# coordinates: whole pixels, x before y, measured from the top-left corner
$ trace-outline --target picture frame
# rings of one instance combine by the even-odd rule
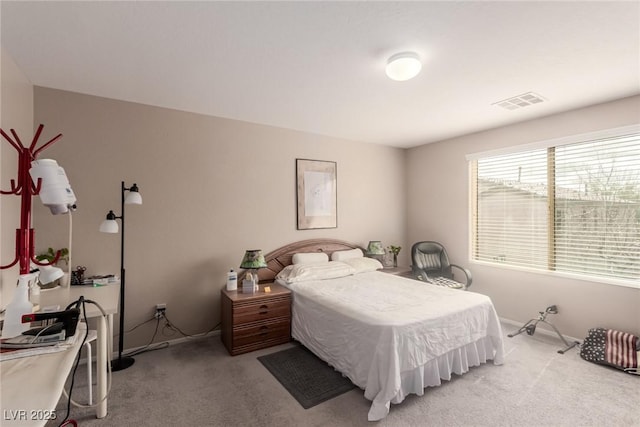
[[[337,228],[337,163],[333,161],[302,159],[296,159],[297,215],[297,230],[332,228]]]

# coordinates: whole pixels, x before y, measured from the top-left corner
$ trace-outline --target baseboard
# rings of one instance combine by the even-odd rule
[[[182,337],[170,340],[168,340],[152,343],[150,346],[155,346],[166,343],[167,347],[184,343],[185,342],[201,339],[210,337],[220,335],[220,330],[215,330],[210,332],[202,334],[191,336]],[[147,345],[125,349],[123,352],[124,354],[132,353],[145,348],[150,347]],[[117,351],[114,351],[112,357],[117,359],[118,355]]]
[[[539,327],[536,327],[535,332],[546,336],[551,337],[559,338],[555,331],[551,329],[546,329],[548,326],[543,323],[538,323]],[[501,317],[498,317],[500,321],[505,324],[514,326],[514,332],[524,325],[524,323]],[[567,341],[571,343],[577,341],[582,343],[582,339],[580,339],[563,334],[562,335]]]
[[[151,346],[154,346],[165,343],[168,344],[167,347],[180,344],[186,342],[220,335],[220,330],[215,330],[210,332],[202,334],[192,336],[188,337],[182,337],[170,340],[167,340],[153,343]],[[149,346],[145,345],[126,349],[123,353],[132,353],[145,348]],[[112,352],[111,360],[118,358],[118,350]],[[79,364],[86,364],[86,358],[82,358]],[[91,358],[94,363],[96,359],[95,351]]]

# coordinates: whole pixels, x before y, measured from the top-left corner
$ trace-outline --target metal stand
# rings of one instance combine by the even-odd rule
[[[550,326],[557,334],[566,346],[566,348],[557,351],[558,353],[563,354],[567,351],[576,346],[580,344],[577,340],[572,343],[569,343],[554,325],[545,320],[548,314],[558,314],[557,305],[553,305],[546,308],[544,312],[540,311],[537,319],[531,319],[515,332],[507,335],[510,338],[520,334],[526,331],[528,335],[532,336],[535,333],[536,325],[540,322],[544,323]]]

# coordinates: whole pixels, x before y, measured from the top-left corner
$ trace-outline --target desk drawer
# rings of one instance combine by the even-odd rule
[[[291,304],[290,297],[281,297],[265,300],[263,299],[256,302],[236,304],[233,308],[233,324],[236,326],[247,323],[271,319],[279,317],[290,317],[291,311]]]

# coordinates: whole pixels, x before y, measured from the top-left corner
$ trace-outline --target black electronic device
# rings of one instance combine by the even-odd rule
[[[70,308],[63,311],[39,313],[33,313],[22,315],[22,323],[46,320],[55,320],[56,323],[62,323],[61,330],[64,330],[66,338],[73,336],[75,333],[80,314],[80,310],[77,308]]]
[[[57,334],[64,330],[64,322],[57,322],[50,325],[32,328],[22,333],[24,335],[44,336],[48,335]]]

